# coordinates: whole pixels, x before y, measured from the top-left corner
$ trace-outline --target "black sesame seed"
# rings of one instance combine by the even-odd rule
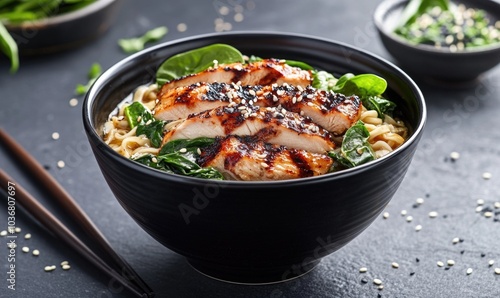
[[[425,195],[428,199],[430,196],[430,194],[428,193]]]
[[[416,261],[417,263],[420,262],[419,258],[416,258]]]
[[[487,255],[485,253],[481,253],[481,257],[485,257]]]
[[[464,241],[463,237],[462,239],[461,237],[459,240],[460,243],[463,243]]]
[[[449,270],[450,268],[451,267],[447,267],[443,270]]]
[[[414,208],[418,208],[419,206],[420,205],[416,203],[411,206]]]
[[[461,250],[460,253],[460,254],[464,254],[465,250]]]
[[[382,296],[379,292],[377,296],[379,298],[381,298]]]
[[[43,165],[44,169],[49,170],[52,168],[48,165]]]
[[[446,215],[441,216],[445,219],[449,216],[445,214]]]
[[[368,281],[366,278],[362,278],[361,281],[364,285],[365,284],[369,282]]]
[[[415,273],[416,272],[410,272],[410,276],[413,276]]]

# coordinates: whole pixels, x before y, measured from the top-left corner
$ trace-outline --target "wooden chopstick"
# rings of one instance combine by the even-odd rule
[[[3,189],[7,192],[8,190],[8,185],[15,185],[15,200],[22,206],[36,219],[57,236],[64,241],[82,256],[110,277],[115,279],[126,288],[139,297],[149,297],[147,293],[142,293],[137,289],[135,285],[130,282],[110,267],[62,223],[49,211],[17,183],[6,173],[0,169],[0,183]]]
[[[120,272],[123,272],[126,278],[143,290],[148,296],[153,297],[154,292],[123,258],[114,251],[107,240],[79,205],[63,187],[45,170],[41,164],[8,134],[0,127],[0,140],[13,154],[17,159],[35,178],[58,202],[75,220],[75,221],[96,243],[107,255],[116,269]]]

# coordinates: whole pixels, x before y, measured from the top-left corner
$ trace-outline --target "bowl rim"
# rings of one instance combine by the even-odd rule
[[[281,185],[298,185],[323,182],[325,180],[344,178],[352,176],[372,168],[393,159],[411,146],[421,137],[427,118],[427,110],[424,96],[415,82],[402,70],[394,64],[383,58],[364,50],[345,43],[326,38],[290,32],[256,31],[233,31],[229,32],[201,34],[165,42],[145,49],[129,56],[117,62],[102,73],[95,81],[86,94],[82,105],[84,128],[89,139],[97,140],[98,146],[107,156],[124,165],[147,175],[152,175],[159,179],[167,179],[177,182],[184,183],[188,182],[206,185],[210,184],[236,187],[251,188],[257,185],[261,187],[273,187]],[[130,160],[111,149],[97,133],[96,129],[93,125],[92,114],[92,105],[98,92],[102,88],[102,84],[112,79],[115,72],[132,61],[137,57],[150,54],[160,49],[177,44],[219,37],[230,37],[235,35],[269,37],[290,37],[326,43],[337,46],[343,47],[390,67],[402,79],[408,82],[417,99],[417,104],[421,110],[421,115],[418,126],[414,127],[412,135],[403,144],[391,153],[377,159],[355,167],[317,176],[295,179],[272,181],[245,181],[204,179],[167,173]]]
[[[384,21],[386,14],[397,6],[401,5],[405,2],[409,2],[411,0],[385,0],[377,5],[373,14],[374,23],[380,33],[390,39],[407,48],[432,54],[450,57],[451,56],[460,57],[480,54],[484,54],[498,51],[500,48],[500,42],[495,43],[488,45],[475,47],[463,50],[463,51],[452,52],[448,50],[436,48],[430,45],[418,44],[414,44],[394,33],[387,28]],[[495,5],[496,5],[500,8],[500,2],[492,0],[485,0]]]
[[[116,2],[120,2],[122,0],[97,0],[77,10],[41,19],[28,21],[24,21],[19,23],[12,23],[5,21],[3,23],[7,29],[20,29],[37,28],[61,24],[69,21],[82,18],[86,16],[94,13]]]

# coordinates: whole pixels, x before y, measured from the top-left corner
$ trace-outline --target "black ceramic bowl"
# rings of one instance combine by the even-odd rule
[[[93,151],[106,180],[119,202],[141,227],[168,248],[186,257],[192,266],[205,274],[227,281],[249,283],[261,283],[282,281],[302,274],[314,267],[323,257],[339,249],[357,236],[373,222],[388,203],[402,181],[420,139],[426,117],[426,110],[423,96],[413,81],[402,71],[390,63],[367,52],[333,41],[300,35],[247,32],[205,35],[162,44],[145,50],[121,61],[103,73],[86,95],[83,112],[85,129]],[[211,181],[164,173],[131,161],[114,152],[101,139],[101,129],[108,116],[118,103],[140,85],[152,82],[157,67],[167,58],[175,54],[214,43],[228,43],[246,54],[304,61],[316,67],[339,74],[348,72],[377,74],[387,79],[389,88],[386,95],[397,103],[413,131],[409,140],[394,152],[380,159],[352,169],[311,178],[271,182]]]
[[[410,43],[393,32],[405,7],[409,1],[407,0],[386,0],[379,4],[374,13],[374,21],[383,44],[389,53],[398,61],[402,68],[410,74],[424,78],[429,78],[435,81],[453,82],[457,83],[471,81],[477,78],[481,74],[496,66],[500,61],[500,42],[492,45],[456,52],[451,52],[445,49],[438,49],[429,45],[415,45]],[[454,2],[463,4],[471,8],[482,9],[486,11],[491,23],[493,23],[500,19],[500,2],[492,0],[479,1],[469,0],[459,0]]]
[[[99,0],[82,8],[74,11],[35,21],[28,21],[18,24],[5,24],[6,28],[13,37],[18,45],[20,54],[25,55],[36,55],[57,52],[78,47],[100,36],[109,29],[116,18],[121,0]]]

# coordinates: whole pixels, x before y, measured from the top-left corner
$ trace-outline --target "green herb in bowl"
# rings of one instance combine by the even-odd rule
[[[398,27],[394,32],[412,43],[417,44],[426,44],[442,49],[447,49],[451,52],[461,51],[480,46],[484,46],[500,42],[500,22],[498,21],[494,24],[490,23],[486,11],[479,9],[469,8],[462,4],[455,5],[447,0],[411,0],[406,7],[404,11]]]

